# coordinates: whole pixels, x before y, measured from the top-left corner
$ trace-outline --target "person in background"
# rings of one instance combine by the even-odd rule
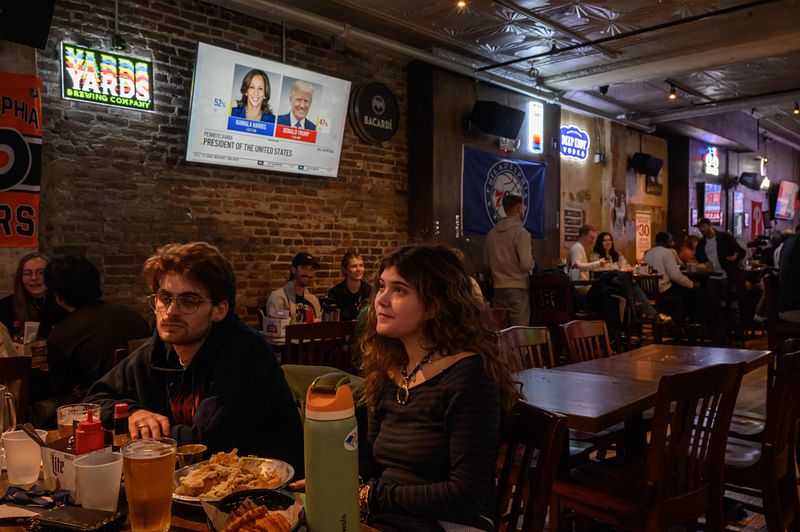
[[[746,252],[729,233],[715,230],[708,218],[701,218],[696,225],[702,234],[695,251],[695,256],[699,264],[710,263],[713,267],[713,271],[732,279],[738,275],[738,264],[745,257]]]
[[[593,225],[585,224],[579,228],[579,234],[578,239],[570,248],[568,254],[568,267],[572,270],[577,270],[580,272],[579,277],[582,280],[589,280],[589,271],[605,267],[608,261],[604,257],[590,262],[587,257],[587,250],[592,250],[598,236],[598,231]]]
[[[320,321],[322,316],[319,299],[307,289],[313,282],[320,265],[314,256],[307,252],[300,252],[294,256],[291,264],[289,280],[283,287],[272,291],[267,302],[267,315],[271,316],[272,309],[283,310],[288,310],[294,323]]]
[[[502,200],[502,205],[505,215],[486,236],[485,259],[492,274],[494,289],[492,303],[494,307],[509,308],[509,323],[514,326],[529,326],[531,312],[529,290],[529,276],[535,264],[531,246],[531,235],[523,226],[525,215],[522,197],[506,193]]]
[[[316,129],[315,123],[307,118],[313,99],[313,87],[309,82],[302,80],[296,80],[291,87],[289,96],[290,112],[279,116],[278,115],[277,124],[313,131]]]
[[[679,257],[683,264],[697,264],[697,260],[695,256],[695,252],[699,239],[696,235],[687,235],[680,247],[679,253]]]
[[[783,247],[784,243],[796,233],[791,229],[785,229],[780,232],[781,240],[780,244],[778,245],[773,253],[773,263],[776,268],[780,269],[780,257]]]
[[[26,321],[40,322],[39,337],[46,338],[53,325],[61,320],[66,315],[66,311],[56,303],[52,295],[48,293],[44,275],[48,257],[38,252],[33,252],[25,255],[19,261],[14,278],[14,292],[8,296],[0,299],[0,321],[11,334],[14,330],[14,321],[19,322],[22,326]]]
[[[630,271],[630,266],[626,259],[623,255],[615,250],[613,236],[607,232],[603,232],[598,235],[591,257],[593,261],[600,259],[606,259],[606,265],[602,268],[605,270],[611,270]],[[660,313],[653,307],[647,296],[638,284],[632,284],[630,287],[630,294],[633,299],[638,305],[644,317],[664,323],[670,321],[671,317],[666,314]]]
[[[480,286],[478,282],[473,275],[470,275],[470,280],[473,288],[473,292],[475,296],[483,305],[487,305],[487,301],[484,296]],[[466,265],[465,261],[466,259],[464,252],[460,249],[455,247],[450,247],[451,251]]]
[[[243,323],[236,315],[236,281],[232,265],[216,247],[204,242],[166,244],[144,263],[143,275],[152,293],[148,298],[156,324],[156,333],[146,343],[116,366],[91,388],[85,401],[101,404],[104,424],[110,424],[115,402],[126,402],[129,406],[128,428],[133,439],[166,436],[174,438],[179,444],[203,443],[211,453],[238,449],[241,456],[254,455],[285,460],[302,476],[303,466],[302,426],[291,392],[273,352],[263,336]]]
[[[378,287],[368,313],[364,342],[365,401],[369,412],[368,436],[361,465],[361,476],[368,480],[359,492],[361,508],[371,526],[387,530],[439,530],[460,525],[466,530],[494,530],[495,508],[495,469],[502,420],[519,398],[495,332],[491,329],[484,307],[476,300],[468,274],[461,260],[443,245],[415,245],[400,248],[382,261],[378,274]]]
[[[344,275],[344,280],[328,290],[328,297],[334,300],[340,312],[340,320],[344,321],[355,320],[362,307],[367,304],[372,289],[364,279],[364,261],[356,251],[347,251],[341,261],[342,271]]]
[[[699,283],[692,281],[681,272],[674,253],[674,241],[671,234],[664,232],[658,232],[654,241],[656,245],[646,252],[644,256],[645,263],[661,275],[658,284],[659,293],[669,296],[673,296],[681,300],[685,316],[690,320],[695,320]]]
[[[242,95],[236,106],[231,111],[231,116],[245,118],[252,120],[267,122],[275,122],[275,117],[270,107],[269,102],[271,94],[271,89],[269,79],[266,73],[261,70],[253,69],[247,73],[243,79],[240,90]]]
[[[785,240],[780,257],[779,284],[780,288],[778,298],[778,314],[781,319],[795,323],[800,323],[800,277],[798,273],[800,269],[800,232]]]
[[[103,301],[99,270],[86,257],[77,255],[58,255],[48,262],[45,271],[45,280],[48,290],[67,314],[51,331],[46,340],[49,384],[49,397],[34,405],[33,410],[39,419],[48,423],[54,419],[55,409],[59,406],[80,401],[91,386],[113,367],[115,349],[127,348],[128,341],[149,336],[152,329],[145,319],[134,310],[124,305]]]

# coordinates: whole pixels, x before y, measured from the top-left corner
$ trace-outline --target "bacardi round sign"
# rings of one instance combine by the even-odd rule
[[[384,85],[380,83],[371,83],[361,87],[354,92],[349,111],[351,124],[359,138],[370,144],[379,144],[392,138],[395,134],[399,125],[399,111],[396,99],[390,90]]]

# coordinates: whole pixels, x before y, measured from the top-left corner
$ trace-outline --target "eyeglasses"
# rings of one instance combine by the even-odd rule
[[[156,294],[152,294],[147,297],[147,301],[150,307],[155,311],[162,312],[166,312],[174,302],[178,311],[188,314],[194,314],[202,303],[214,303],[209,299],[204,299],[196,295],[188,294],[175,296],[165,292],[160,292]]]
[[[38,269],[36,270],[23,270],[22,273],[22,277],[43,277],[46,270],[42,269]]]

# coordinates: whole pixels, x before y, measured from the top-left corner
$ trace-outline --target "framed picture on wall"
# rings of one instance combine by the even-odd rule
[[[694,226],[697,223],[698,219],[698,209],[696,208],[691,208],[690,211],[690,226]]]
[[[651,176],[647,175],[649,176],[645,176],[645,192],[649,194],[657,195],[661,195],[663,190],[663,185],[661,180],[659,176]]]
[[[744,227],[750,227],[750,214],[749,212],[745,212],[744,215]]]

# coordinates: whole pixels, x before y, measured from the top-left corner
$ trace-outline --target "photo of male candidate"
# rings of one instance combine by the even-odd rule
[[[288,93],[289,107],[289,112],[278,116],[276,124],[314,131],[316,128],[314,121],[307,119],[314,95],[314,88],[311,83],[306,81],[297,79],[292,83]]]
[[[275,122],[275,116],[269,103],[272,92],[272,85],[269,74],[262,70],[248,67],[237,64],[234,71],[234,78],[232,92],[232,104],[230,116],[265,122]],[[272,75],[276,80],[280,80],[280,76]]]

